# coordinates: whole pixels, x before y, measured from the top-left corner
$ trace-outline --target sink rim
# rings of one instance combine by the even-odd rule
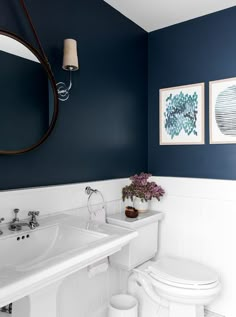
[[[8,278],[4,280],[4,271],[0,269],[0,274],[3,278],[0,277],[0,307],[8,304],[39,290],[76,272],[118,251],[138,235],[137,231],[118,227],[113,225],[93,222],[93,233],[97,233],[108,234],[104,239],[99,239],[91,246],[87,248],[77,250],[66,256],[59,256],[55,261],[51,261],[42,267],[31,270],[30,271],[20,272],[13,270],[6,272]],[[85,229],[88,222],[78,216],[62,213],[39,219],[41,227],[47,225],[54,225],[58,222],[71,225],[80,229]],[[7,235],[12,236],[17,236],[16,232],[7,232]],[[22,230],[22,233],[30,230]]]

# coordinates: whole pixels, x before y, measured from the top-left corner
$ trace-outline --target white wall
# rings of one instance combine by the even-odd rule
[[[23,219],[28,217],[28,211],[32,210],[34,211],[39,210],[41,216],[72,209],[77,209],[86,206],[88,197],[85,193],[86,186],[90,186],[101,191],[103,193],[105,201],[110,202],[122,199],[121,198],[121,188],[127,184],[127,179],[118,179],[114,180],[100,181],[95,182],[71,184],[67,185],[52,186],[44,187],[30,188],[18,190],[0,191],[0,218],[4,217],[6,222],[10,222],[14,216],[13,209],[18,208],[20,209],[19,218]],[[111,203],[109,207],[109,212],[115,212]],[[78,211],[79,216],[79,212],[85,211],[87,214],[87,208]]]
[[[236,289],[236,219],[236,182],[224,180],[195,179],[163,177],[154,177],[152,178],[166,190],[166,195],[160,202],[152,201],[152,209],[164,212],[165,217],[161,225],[160,236],[160,255],[166,254],[189,258],[201,262],[214,268],[220,275],[223,289],[220,296],[209,308],[214,311],[227,317],[232,317],[236,316],[236,307],[235,303]]]

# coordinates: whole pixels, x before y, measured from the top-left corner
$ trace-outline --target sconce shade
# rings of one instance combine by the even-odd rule
[[[70,70],[75,71],[79,69],[78,59],[77,50],[77,44],[76,40],[72,39],[65,39],[64,42],[64,49],[63,64],[62,68],[65,70]]]

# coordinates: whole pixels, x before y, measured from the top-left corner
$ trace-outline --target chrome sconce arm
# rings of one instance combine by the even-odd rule
[[[69,99],[69,91],[71,90],[72,86],[72,70],[69,70],[69,83],[68,87],[64,82],[58,82],[56,86],[57,86],[57,90],[60,102],[61,101],[65,101]]]
[[[77,71],[79,68],[78,58],[77,49],[77,44],[76,40],[72,39],[65,39],[64,42],[64,49],[63,64],[62,68],[67,71],[69,71],[69,83],[68,87],[64,82],[58,82],[57,85],[57,91],[59,96],[59,100],[64,101],[68,100],[69,98],[69,93],[72,87],[72,72]]]

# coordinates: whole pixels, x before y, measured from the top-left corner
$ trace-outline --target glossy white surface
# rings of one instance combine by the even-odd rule
[[[33,269],[42,265],[43,263],[63,254],[89,247],[94,243],[100,239],[107,237],[107,235],[103,234],[95,233],[91,231],[83,229],[79,229],[59,223],[57,224],[23,232],[18,233],[17,236],[21,240],[17,240],[16,235],[7,235],[6,233],[4,238],[0,239],[0,251],[1,253],[0,270],[6,267],[13,267],[18,271],[24,271]],[[30,238],[27,238],[28,234]]]
[[[62,214],[40,219],[40,228],[33,230],[23,230],[17,233],[10,232],[7,227],[3,227],[4,234],[0,237],[0,252],[1,256],[0,265],[0,307],[26,296],[62,279],[67,276],[119,250],[130,241],[137,236],[136,232],[126,229],[118,228],[107,224],[91,223],[87,231],[87,222],[78,217]],[[17,237],[25,236],[29,234],[29,238],[22,239],[18,241]]]
[[[204,305],[208,304],[213,301],[220,291],[221,287],[217,274],[209,268],[201,264],[187,259],[171,257],[159,258],[155,261],[151,261],[145,262],[143,255],[148,247],[151,240],[156,240],[159,245],[158,225],[161,217],[154,217],[155,213],[149,212],[146,216],[145,222],[141,219],[136,221],[141,225],[137,228],[139,236],[132,241],[124,253],[124,249],[113,256],[117,263],[128,263],[131,257],[133,264],[140,264],[139,261],[143,258],[142,265],[133,270],[134,273],[129,277],[129,291],[132,296],[134,287],[132,284],[138,284],[152,301],[156,302],[156,312],[163,308],[168,308],[168,317],[204,317]],[[119,215],[120,226],[127,224],[126,219],[121,220]],[[156,228],[153,232],[149,229],[156,224]],[[140,306],[143,307],[143,299],[142,296]],[[166,316],[158,312],[160,317]],[[136,248],[131,246],[136,242]],[[139,239],[142,231],[142,240]],[[156,215],[162,214],[156,211]],[[141,317],[146,317],[145,315],[141,314]],[[111,219],[116,218],[115,214]],[[134,251],[138,249],[139,253]],[[148,257],[151,258],[151,252]],[[150,316],[148,317],[153,317],[157,314]],[[147,311],[149,308],[146,304]]]
[[[121,196],[121,189],[128,183],[128,179],[115,179],[111,180],[71,184],[14,190],[0,191],[0,216],[5,217],[7,223],[13,218],[13,208],[20,207],[20,219],[27,218],[28,210],[40,210],[40,216],[55,215],[59,212],[57,211],[81,217],[86,221],[88,217],[87,201],[88,197],[84,191],[86,185],[98,189],[103,192],[106,202],[107,211],[109,215],[120,211],[122,207]],[[127,282],[126,273],[119,272],[115,269],[109,266],[108,270],[91,278],[86,267],[75,272],[64,279],[58,291],[57,309],[60,317],[77,316],[79,306],[81,315],[101,317],[105,316],[107,307],[110,297],[114,294],[126,292]],[[98,204],[101,202],[94,199],[93,204]]]
[[[138,231],[138,237],[132,241],[124,248],[120,251],[110,257],[111,264],[119,268],[126,270],[130,270],[145,262],[149,260],[155,256],[158,250],[158,229],[159,221],[163,219],[163,214],[160,212],[152,211],[148,211],[144,213],[140,213],[138,217],[134,219],[128,218],[125,216],[124,212],[112,215],[108,217],[108,222],[124,228],[131,228]]]
[[[162,276],[149,274],[146,270],[149,266],[150,262],[149,262],[134,270],[134,273],[129,278],[129,294],[136,296],[140,302],[140,306],[139,317],[156,317],[156,312],[159,311],[159,316],[164,317],[168,316],[173,317],[179,316],[184,317],[204,317],[204,306],[215,300],[221,289],[221,285],[218,281],[207,285],[193,285],[185,284],[185,280],[183,278],[183,272],[181,272],[181,279],[176,280],[176,276],[170,276],[175,282],[170,281],[169,271],[173,272],[176,275],[176,267],[172,267],[173,264],[179,266],[180,262],[178,264],[175,260],[175,263],[172,262],[162,267]],[[189,269],[189,265],[184,264],[186,270]],[[158,263],[153,263],[152,266],[158,267]],[[188,277],[188,271],[184,272]],[[195,271],[196,265],[194,265],[194,269]],[[192,262],[190,272],[192,268]]]
[[[138,302],[136,298],[130,295],[124,294],[118,294],[120,295],[115,295],[111,297],[109,306],[108,311],[108,317],[138,317]]]
[[[219,276],[213,270],[199,263],[184,259],[171,257],[164,257],[156,261],[152,261],[148,262],[147,267],[147,271],[150,272],[153,277],[158,280],[172,282],[178,284],[186,285],[193,288],[196,287],[207,286],[213,283],[218,282]]]
[[[136,229],[152,223],[163,219],[163,213],[156,211],[151,211],[151,210],[146,212],[140,213],[139,214],[137,218],[127,218],[124,212],[114,214],[107,217],[107,219],[108,223],[127,228],[132,229]]]
[[[236,254],[234,251],[235,247],[236,235],[235,225],[236,221],[236,181],[228,180],[205,179],[162,177],[153,177],[152,180],[157,182],[166,190],[166,194],[160,202],[152,200],[151,204],[152,210],[161,210],[165,216],[160,226],[160,244],[159,256],[173,256],[187,258],[201,263],[210,267],[219,274],[222,284],[222,291],[215,301],[208,305],[208,309],[224,316],[236,316],[235,293],[236,295]]]
[[[171,255],[188,258],[206,264],[220,274],[223,290],[220,295],[208,308],[224,316],[236,316],[236,306],[234,305],[236,289],[236,256],[234,250],[234,241],[236,241],[236,232],[235,228],[236,218],[235,206],[236,202],[236,181],[226,180],[161,177],[152,178],[166,190],[166,194],[160,202],[153,200],[151,206],[153,210],[161,210],[165,216],[160,226],[160,255]],[[18,190],[0,191],[0,216],[4,216],[8,222],[13,218],[12,210],[16,207],[21,208],[20,219],[26,218],[29,210],[40,210],[41,215],[52,214],[59,211],[64,211],[87,219],[88,213],[87,206],[87,197],[84,192],[84,188],[88,185],[102,191],[107,202],[109,215],[122,210],[121,195],[121,189],[128,183],[128,179],[117,179],[106,181],[92,182]],[[93,278],[88,277],[86,268],[78,271],[66,278],[59,290],[58,301],[60,317],[76,316],[79,306],[82,315],[104,317],[109,297],[113,294],[126,292],[126,283],[127,279],[126,272],[122,272],[110,267],[108,271]],[[88,298],[85,303],[84,298]]]
[[[128,292],[139,300],[139,317],[156,317],[158,312],[158,317],[204,317],[204,306],[215,299],[220,290],[220,284],[216,285],[209,289],[200,290],[192,289],[187,289],[184,287],[175,287],[153,279],[141,272],[136,271],[130,275],[128,285]]]
[[[180,0],[176,1],[172,0],[166,0],[164,1],[156,0],[106,0],[104,1],[106,2],[145,30],[149,32],[178,23],[185,21],[208,14],[227,8],[232,7],[236,5],[236,0],[213,0],[200,0],[196,1]]]

